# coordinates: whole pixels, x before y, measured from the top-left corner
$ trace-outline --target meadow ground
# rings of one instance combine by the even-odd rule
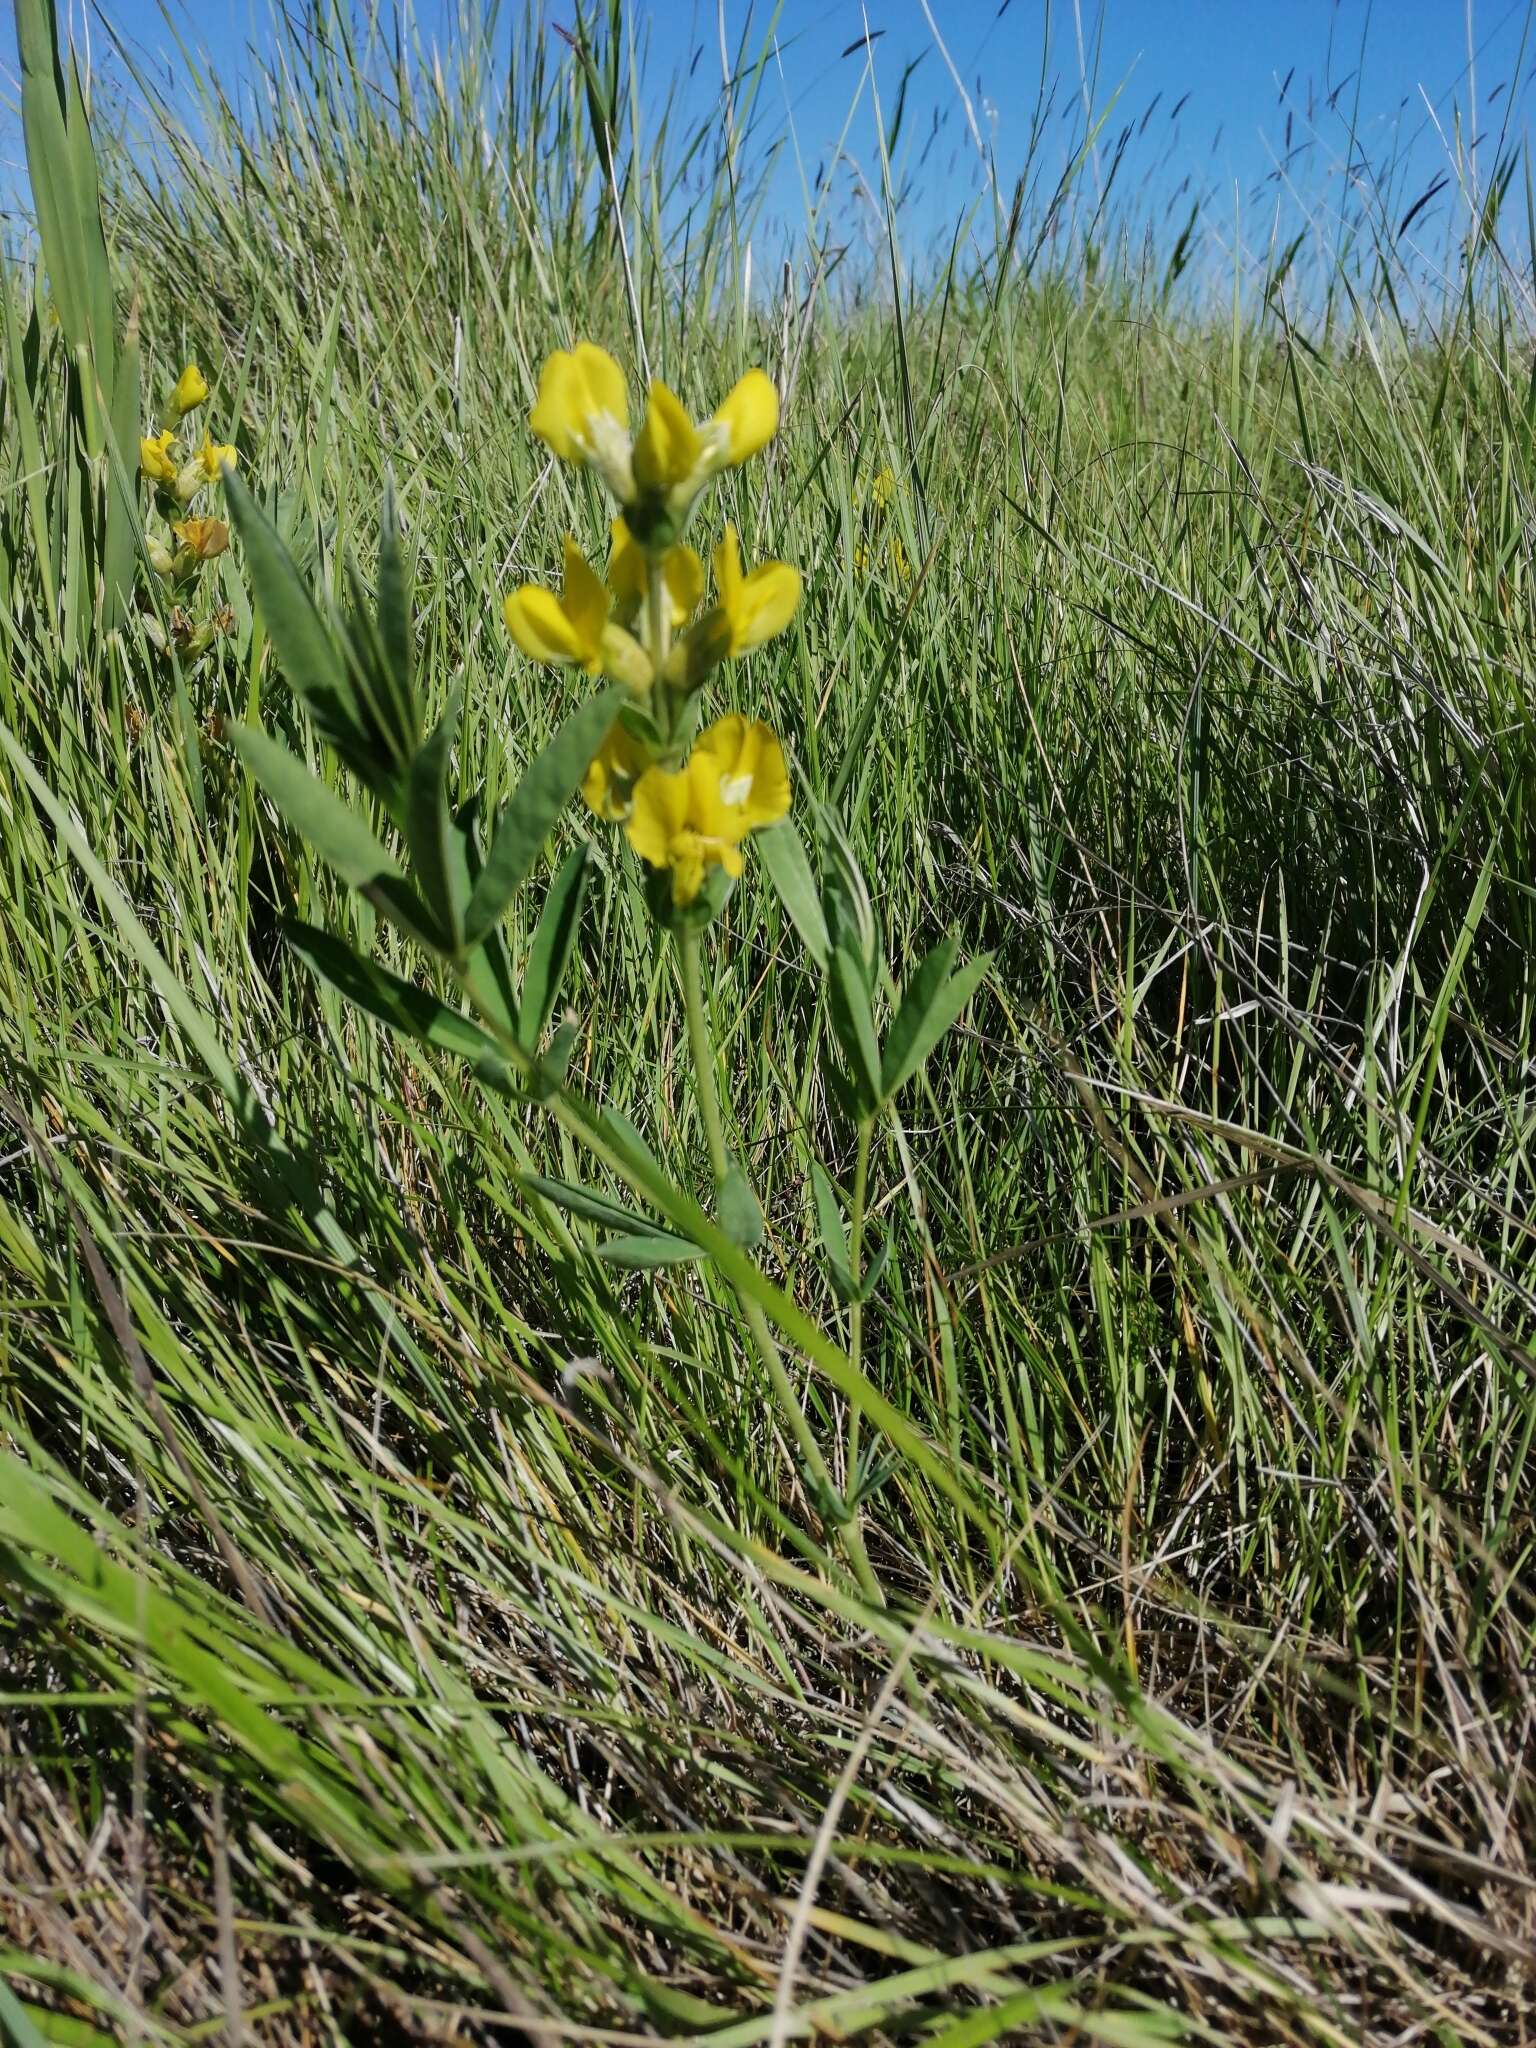
[[[801,565],[806,597],[790,630],[734,668],[727,700],[774,720],[793,758],[800,822],[830,806],[869,878],[892,995],[945,930],[992,963],[969,1008],[869,1147],[867,1244],[890,1247],[858,1332],[873,1405],[792,1342],[785,1358],[836,1487],[853,1480],[879,1605],[850,1579],[840,1536],[716,1265],[620,1271],[528,1179],[602,1179],[546,1110],[481,1088],[464,1060],[386,1031],[310,976],[279,928],[293,911],[430,987],[434,972],[313,858],[225,745],[225,720],[262,721],[354,798],[262,631],[239,542],[211,568],[232,627],[199,662],[160,662],[136,611],[106,633],[93,543],[105,477],[49,289],[9,268],[0,452],[0,1622],[0,2034],[17,2041],[842,2040],[1498,2044],[1536,2039],[1532,1506],[1536,977],[1536,396],[1527,283],[1483,214],[1428,313],[1404,311],[1390,236],[1363,239],[1292,306],[1260,269],[1223,321],[1104,228],[1092,264],[1046,181],[920,285],[834,268],[824,216],[793,271],[744,301],[746,72],[734,124],[632,126],[623,37],[597,36],[592,64],[521,31],[492,116],[487,48],[438,78],[318,17],[289,25],[257,122],[217,100],[146,148],[95,119],[119,338],[138,326],[145,410],[191,357],[214,385],[207,411],[316,587],[375,577],[379,502],[392,475],[415,560],[417,675],[432,714],[463,685],[458,777],[501,795],[580,694],[510,646],[501,597],[605,529],[600,495],[526,431],[541,361],[579,334],[668,375],[697,409],[760,362],[784,394],[779,439],[722,487],[747,552]],[[851,1201],[859,1147],[823,1076],[827,994],[760,861],[751,859],[707,954],[731,1140],[763,1197],[763,1265],[847,1358],[851,1315],[828,1279],[826,1207]],[[567,988],[576,1086],[627,1115],[684,1189],[708,1185],[675,984],[620,837],[592,825],[594,875]],[[572,807],[553,853],[590,831]]]

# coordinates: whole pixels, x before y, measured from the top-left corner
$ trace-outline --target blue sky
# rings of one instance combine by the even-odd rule
[[[1049,0],[800,0],[782,0],[764,109],[768,123],[792,133],[807,174],[828,158],[854,105],[835,208],[851,235],[875,236],[874,216],[857,195],[880,178],[871,88],[890,115],[905,69],[912,64],[900,173],[909,189],[905,228],[914,245],[939,243],[984,179],[994,175],[1005,199],[1023,162],[1043,86],[1049,111],[1037,157],[1047,189],[1081,139],[1084,97],[1099,111],[1118,93],[1080,187],[1089,200],[1111,173],[1121,132],[1132,126],[1113,196],[1138,202],[1171,240],[1198,195],[1207,249],[1238,233],[1251,250],[1288,235],[1307,212],[1335,213],[1349,185],[1362,189],[1360,161],[1396,167],[1382,210],[1398,218],[1444,173],[1449,181],[1412,224],[1427,261],[1465,219],[1465,181],[1491,177],[1501,140],[1526,133],[1536,58],[1536,0]],[[718,0],[639,1],[632,11],[656,76],[691,72],[688,95],[704,115],[719,92]],[[268,0],[175,0],[174,17],[232,79],[268,37]],[[109,0],[89,21],[95,50],[106,48],[105,22],[148,54],[172,48],[157,0]],[[728,45],[759,47],[775,12],[769,0],[723,0]],[[785,149],[774,182],[774,211],[795,229],[803,223],[794,153]],[[446,0],[416,0],[424,37],[446,16]],[[538,0],[548,24],[570,21],[571,0]],[[8,9],[0,53],[9,98],[14,66]],[[18,156],[15,122],[0,115],[0,156]],[[78,23],[88,18],[82,0],[59,0]],[[1457,122],[1467,150],[1457,170]]]

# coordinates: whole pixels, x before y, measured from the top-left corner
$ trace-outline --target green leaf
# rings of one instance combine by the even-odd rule
[[[603,1263],[625,1270],[656,1270],[677,1264],[697,1262],[705,1255],[700,1248],[680,1239],[661,1233],[636,1233],[604,1239],[597,1247],[597,1256]]]
[[[66,113],[66,95],[53,0],[16,0],[15,19],[21,78],[21,110],[28,176],[41,247],[41,256],[64,337],[71,351],[90,348],[93,341],[94,289],[81,223],[81,196],[77,187]],[[110,384],[111,361],[101,366],[104,381]]]
[[[830,1017],[835,1037],[847,1060],[851,1080],[862,1112],[871,1113],[881,1100],[881,1057],[872,1013],[864,963],[846,940],[840,940],[831,951],[828,988]]]
[[[33,2009],[16,1998],[4,1983],[0,1980],[0,2036],[15,2048],[48,2048],[47,2038],[39,2031],[32,2018]]]
[[[283,926],[284,940],[312,973],[349,1002],[402,1035],[423,1045],[467,1059],[481,1079],[502,1092],[511,1092],[506,1059],[492,1038],[474,1021],[404,979],[367,960],[332,935],[298,920],[287,920]]]
[[[141,403],[138,305],[136,299],[130,311],[114,378],[110,413],[113,448],[109,453],[106,507],[106,530],[103,567],[105,629],[110,632],[119,625],[128,608],[143,525],[138,499],[137,456]]]
[[[447,790],[448,774],[463,701],[463,684],[455,683],[440,722],[412,761],[406,781],[405,832],[411,852],[414,877],[427,903],[457,950],[461,935],[460,850],[454,843],[455,821]]]
[[[357,888],[400,875],[399,866],[374,835],[367,822],[287,748],[257,727],[230,725],[225,736],[280,811],[321,858],[348,883]]]
[[[765,1227],[761,1207],[743,1169],[737,1161],[731,1159],[719,1192],[719,1219],[722,1227],[735,1243],[750,1250],[762,1241]]]
[[[629,693],[625,684],[613,684],[570,714],[534,761],[501,814],[485,868],[477,881],[465,918],[465,939],[471,945],[500,920],[514,893],[529,873],[555,823],[576,790]]]
[[[285,544],[237,474],[225,478],[228,505],[244,546],[249,580],[283,671],[328,740],[355,757],[366,753],[366,729],[342,651],[315,604]]]
[[[551,886],[533,936],[523,980],[520,1009],[520,1038],[529,1051],[535,1050],[552,1015],[574,947],[591,871],[591,846],[585,840],[566,857]]]
[[[411,618],[411,575],[405,556],[392,480],[386,486],[382,509],[378,564],[377,627],[387,678],[392,688],[396,717],[408,751],[414,747],[420,734],[415,696],[413,640]]]
[[[754,835],[754,845],[785,910],[811,957],[825,970],[830,957],[831,942],[818,891],[801,836],[792,820],[787,819]]]
[[[618,1202],[582,1184],[533,1173],[521,1173],[516,1176],[519,1185],[528,1191],[542,1196],[564,1210],[611,1230],[651,1235],[667,1235],[652,1220],[628,1209]]]
[[[956,949],[953,939],[946,939],[928,955],[909,985],[889,1033],[881,1075],[881,1096],[890,1101],[919,1069],[944,1033],[954,1024],[991,965],[991,955],[980,955],[951,976],[948,971]]]
[[[850,1271],[848,1246],[840,1204],[830,1179],[819,1162],[812,1160],[810,1168],[811,1185],[819,1235],[823,1253],[835,1292],[844,1303],[850,1301],[854,1292]]]

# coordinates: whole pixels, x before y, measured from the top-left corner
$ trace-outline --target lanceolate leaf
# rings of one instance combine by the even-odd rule
[[[472,945],[499,920],[516,890],[526,878],[552,828],[576,790],[629,693],[625,685],[614,683],[572,712],[536,758],[501,814],[485,867],[476,884],[465,920],[465,940]]]
[[[540,1195],[565,1211],[612,1230],[642,1234],[664,1234],[653,1220],[626,1208],[618,1202],[584,1185],[549,1176],[528,1173],[518,1175],[519,1184],[530,1192]]]
[[[810,955],[823,969],[827,964],[832,946],[820,898],[801,837],[793,822],[788,819],[755,835],[753,843],[785,910]]]
[[[259,728],[235,725],[227,728],[227,739],[280,811],[309,844],[347,883],[360,888],[379,880],[400,876],[398,864],[379,842],[364,819],[290,751]]]
[[[236,474],[225,478],[228,505],[244,545],[251,583],[271,640],[286,677],[304,701],[325,736],[355,754],[364,737],[356,699],[343,656],[280,536]]]
[[[833,1029],[847,1061],[850,1075],[865,1113],[874,1110],[881,1097],[881,1058],[872,1014],[863,964],[845,939],[832,948],[829,977],[829,1008]]]
[[[479,1025],[420,988],[365,959],[335,937],[306,923],[291,920],[283,928],[288,945],[314,974],[351,1003],[409,1039],[471,1061],[481,1079],[504,1090],[509,1087],[506,1061],[493,1040]]]
[[[891,1100],[918,1070],[945,1032],[954,1024],[991,965],[991,955],[983,955],[969,962],[950,977],[947,972],[954,953],[954,941],[946,940],[927,957],[910,984],[889,1033],[881,1077],[882,1097]]]
[[[463,685],[455,684],[442,718],[411,764],[407,780],[405,827],[411,853],[414,878],[432,911],[457,948],[463,904],[458,892],[457,853],[453,839],[454,819],[447,788],[448,774],[463,701]]]
[[[382,512],[378,566],[377,627],[388,681],[392,689],[397,723],[409,752],[419,737],[415,699],[413,643],[410,610],[410,572],[405,556],[392,482],[386,488]]]
[[[644,1234],[630,1234],[603,1239],[597,1247],[597,1256],[603,1263],[627,1270],[658,1270],[675,1264],[696,1262],[705,1255],[701,1249],[679,1238],[657,1232]]]
[[[535,1050],[554,1010],[575,943],[590,873],[590,846],[584,841],[565,859],[552,884],[532,940],[521,993],[519,1035],[529,1051]]]
[[[741,1166],[734,1159],[730,1163],[719,1193],[719,1214],[721,1226],[738,1245],[749,1250],[760,1243],[764,1234],[764,1218],[755,1194]]]

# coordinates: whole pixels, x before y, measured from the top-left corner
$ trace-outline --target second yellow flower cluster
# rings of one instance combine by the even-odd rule
[[[696,426],[666,384],[652,382],[640,430],[631,438],[624,374],[606,352],[584,342],[546,363],[529,425],[559,458],[593,469],[619,501],[605,578],[592,569],[574,538],[566,537],[561,591],[527,584],[505,599],[506,622],[517,645],[533,659],[626,683],[633,696],[584,778],[583,795],[596,815],[622,823],[633,848],[651,867],[669,872],[673,905],[683,909],[698,899],[713,866],[732,879],[742,871],[741,846],[749,833],[782,817],[789,807],[789,781],[782,748],[769,727],[731,714],[696,738],[703,683],[722,662],[758,647],[789,624],[800,602],[801,578],[793,567],[773,560],[744,572],[735,528],[728,525],[713,555],[715,601],[707,606],[705,565],[680,534],[709,480],[760,451],[778,428],[778,395],[758,369],[744,376],[709,420]]]
[[[216,443],[206,431],[200,449],[183,452],[177,439],[186,417],[206,400],[210,387],[196,364],[188,364],[160,411],[160,433],[140,439],[140,473],[152,484],[157,508],[169,524],[171,544],[151,530],[145,536],[145,550],[153,572],[179,591],[194,580],[206,564],[223,554],[229,545],[229,526],[218,518],[190,513],[199,492],[221,481],[226,468],[234,468],[238,458],[234,445]],[[172,631],[178,653],[185,657],[201,653],[224,626],[224,613],[198,627],[178,612],[172,616]],[[147,626],[152,639],[163,638],[157,626]]]

